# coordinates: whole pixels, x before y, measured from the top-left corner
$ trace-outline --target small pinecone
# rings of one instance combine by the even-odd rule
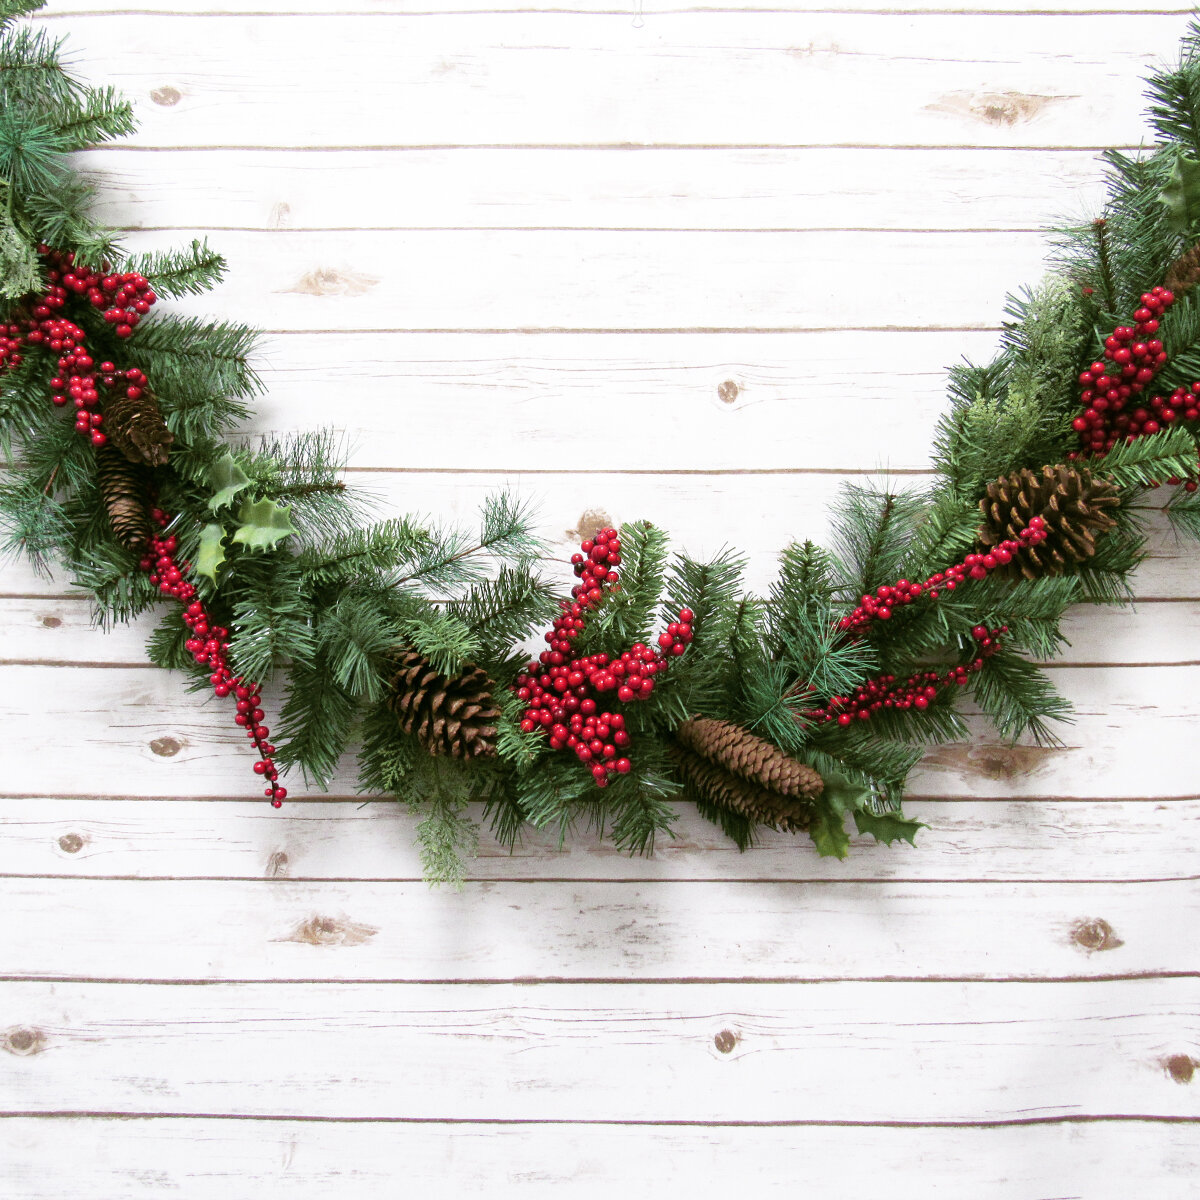
[[[144,391],[140,397],[132,399],[118,390],[104,406],[104,429],[113,445],[131,462],[160,466],[167,462],[168,448],[173,441],[173,436],[166,424],[156,401],[150,391]]]
[[[436,671],[424,656],[410,649],[396,659],[389,705],[396,714],[403,732],[416,736],[431,755],[448,755],[459,758],[492,757],[496,752],[496,721],[500,713],[492,698],[492,682],[483,670],[469,663],[459,675],[447,677]]]
[[[823,792],[823,780],[812,768],[794,759],[771,743],[730,722],[701,718],[688,721],[677,730],[672,756],[689,791],[699,800],[740,813],[754,822],[791,832],[809,828],[813,803]]]
[[[1163,286],[1180,297],[1200,283],[1200,244],[1196,244],[1171,264],[1165,276]]]
[[[990,483],[979,505],[985,519],[976,536],[985,548],[1016,537],[1035,515],[1044,518],[1048,537],[1038,545],[1026,547],[1013,557],[1008,573],[1019,573],[1031,581],[1043,575],[1060,575],[1070,564],[1083,562],[1095,553],[1095,538],[1117,524],[1108,511],[1120,504],[1116,487],[1103,479],[1094,478],[1088,469],[1061,464],[1044,466],[1040,473],[1028,468]]]
[[[100,448],[97,455],[97,476],[101,500],[107,512],[112,529],[118,540],[131,550],[141,551],[149,541],[153,530],[145,504],[144,469],[137,464],[131,463],[109,444]]]

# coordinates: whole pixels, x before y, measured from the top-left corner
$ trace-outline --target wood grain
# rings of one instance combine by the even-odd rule
[[[974,16],[968,23],[952,15],[735,13],[661,14],[639,28],[629,18],[565,14],[359,15],[349,21],[333,16],[78,15],[71,22],[72,35],[135,102],[141,127],[133,143],[143,147],[682,144],[704,146],[754,145],[1091,146],[1136,144],[1142,139],[1140,77],[1187,27],[1181,14]],[[254,46],[254,54],[230,55],[230,45]]]
[[[43,1040],[38,1054],[0,1053],[0,1102],[7,1111],[426,1119],[598,1121],[991,1123],[1110,1116],[1198,1118],[1200,1093],[1171,1076],[1170,1059],[1198,1055],[1195,1014],[1200,982],[1194,979],[1012,984],[909,983],[582,985],[262,985],[3,983],[0,1004],[14,1026]]]
[[[764,830],[757,846],[742,854],[691,806],[681,802],[673,837],[660,840],[652,857],[627,856],[593,833],[580,830],[560,845],[555,834],[529,830],[512,853],[490,836],[479,805],[469,815],[483,824],[479,856],[468,863],[468,877],[478,880],[582,880],[649,883],[670,880],[706,881],[718,895],[723,881],[1017,882],[1187,880],[1196,877],[1195,844],[1200,832],[1200,800],[1075,801],[1071,800],[994,801],[967,798],[948,800],[910,799],[905,809],[928,826],[919,832],[917,847],[879,848],[870,837],[855,836],[848,859],[819,858],[805,839]],[[277,812],[255,800],[203,801],[18,797],[0,801],[0,875],[39,878],[386,881],[417,881],[421,871],[415,839],[416,818],[391,801],[291,801]],[[47,895],[65,897],[67,892],[47,882]],[[409,902],[420,912],[422,897],[411,892]]]
[[[6,920],[0,935],[0,959],[6,978],[87,980],[296,981],[714,980],[790,980],[930,978],[973,980],[1138,977],[1187,973],[1200,977],[1200,946],[1181,932],[1200,922],[1200,895],[1193,881],[1124,884],[890,884],[731,882],[716,890],[703,882],[476,882],[457,892],[414,883],[253,881],[8,880],[0,882]],[[405,915],[419,904],[424,918],[416,925]]]
[[[231,1184],[271,1200],[325,1200],[333,1189],[352,1187],[354,1200],[395,1200],[398,1178],[432,1180],[459,1195],[475,1191],[530,1200],[607,1200],[616,1191],[635,1200],[655,1200],[693,1177],[716,1189],[752,1186],[756,1200],[782,1200],[807,1192],[828,1200],[863,1200],[885,1180],[892,1195],[918,1195],[903,1190],[905,1180],[919,1181],[920,1196],[932,1200],[1011,1200],[1015,1196],[1085,1196],[1090,1200],[1126,1200],[1153,1177],[1158,1200],[1192,1200],[1192,1178],[1200,1166],[1195,1125],[1115,1121],[991,1127],[898,1128],[817,1126],[668,1126],[481,1123],[362,1123],[178,1118],[8,1118],[1,1125],[10,1152],[5,1178],[12,1200],[70,1195],[76,1200],[157,1200],[175,1190],[194,1200],[228,1200]]]

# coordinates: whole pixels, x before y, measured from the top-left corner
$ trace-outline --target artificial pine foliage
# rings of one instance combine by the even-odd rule
[[[1188,32],[1180,60],[1148,81],[1155,142],[1137,153],[1106,152],[1107,200],[1094,219],[1057,230],[1053,273],[1009,300],[996,358],[950,369],[948,408],[933,437],[933,481],[922,489],[853,485],[838,499],[830,549],[800,540],[785,548],[767,596],[745,593],[735,549],[703,561],[671,549],[666,531],[644,521],[597,532],[573,559],[578,584],[562,599],[527,507],[507,492],[487,500],[477,530],[379,512],[344,479],[342,440],[327,431],[256,440],[238,435],[259,392],[253,329],[165,312],[171,298],[204,293],[224,276],[223,258],[204,242],[132,256],[92,214],[95,185],[75,172],[71,153],[129,133],[133,112],[113,89],[89,87],[67,67],[61,40],[20,20],[41,7],[37,0],[0,0],[0,516],[5,546],[46,571],[55,560],[91,598],[101,626],[160,607],[149,657],[233,706],[272,804],[287,796],[280,773],[292,768],[317,787],[332,784],[353,747],[362,790],[393,795],[419,812],[418,837],[430,879],[458,882],[477,833],[466,804],[482,800],[496,835],[511,846],[526,823],[564,835],[580,825],[604,829],[619,847],[641,853],[669,834],[681,791],[744,848],[758,826],[807,831],[821,854],[845,855],[852,826],[885,842],[912,840],[919,825],[899,811],[907,775],[929,745],[969,735],[957,701],[967,694],[1004,736],[1048,741],[1069,710],[1036,665],[1062,646],[1061,618],[1069,604],[1122,602],[1144,547],[1138,500],[1165,486],[1166,514],[1180,535],[1200,536],[1200,25]],[[286,696],[272,735],[262,703],[270,679]]]

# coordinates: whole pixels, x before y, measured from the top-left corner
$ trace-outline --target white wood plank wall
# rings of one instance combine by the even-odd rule
[[[144,663],[141,627],[100,636],[72,589],[11,564],[0,570],[0,1188],[5,1200],[275,1198],[713,1196],[994,1200],[1185,1200],[1200,1168],[1200,782],[1200,567],[1159,528],[1133,613],[1080,612],[1054,676],[1079,709],[1063,749],[1006,748],[990,734],[932,753],[914,778],[913,811],[930,824],[917,851],[859,844],[842,864],[782,835],[741,857],[691,813],[654,860],[629,860],[582,834],[561,847],[534,836],[512,857],[487,840],[461,894],[420,884],[410,818],[386,802],[361,806],[347,772],[328,799],[295,794],[280,814],[250,800],[248,764],[223,716]],[[129,93],[143,125],[137,139],[85,158],[103,187],[103,212],[140,248],[208,234],[233,263],[229,284],[186,307],[266,327],[264,428],[345,427],[361,479],[402,508],[466,517],[486,490],[505,482],[541,499],[545,529],[564,548],[593,520],[652,517],[694,550],[742,544],[760,586],[789,535],[818,535],[839,482],[883,470],[920,479],[948,363],[993,346],[1004,294],[1040,274],[1042,224],[1096,204],[1098,148],[1139,143],[1142,74],[1175,53],[1187,13],[1107,0],[1000,0],[978,12],[941,0],[894,12],[857,0],[786,0],[717,8],[575,0],[520,7],[362,0],[143,0],[133,12],[99,0],[60,0],[45,19],[76,43],[80,69]]]

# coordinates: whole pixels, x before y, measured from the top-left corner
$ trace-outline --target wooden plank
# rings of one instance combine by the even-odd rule
[[[744,12],[751,14],[798,12],[834,13],[879,12],[878,0],[839,0],[836,9],[825,0],[773,0],[769,9],[758,3],[727,0],[716,11],[710,6],[665,3],[660,0],[631,0],[622,7],[611,0],[575,0],[565,4],[555,0],[536,0],[516,6],[503,2],[484,3],[477,0],[422,0],[419,7],[410,0],[372,0],[357,7],[335,8],[330,0],[139,0],[136,9],[128,10],[102,0],[57,0],[51,11],[38,19],[61,19],[72,24],[79,15],[105,14],[111,16],[193,12],[203,15],[330,13],[336,11],[343,17],[389,13],[406,16],[490,13],[572,13],[629,18],[635,24],[681,13],[722,12]],[[968,17],[1006,13],[1065,14],[1074,12],[1095,13],[1186,13],[1192,10],[1139,0],[1056,0],[1052,7],[1033,0],[991,0],[975,9],[963,9],[960,0],[924,0],[917,13],[941,12]]]
[[[939,1200],[1011,1200],[1015,1196],[1085,1196],[1090,1200],[1123,1200],[1151,1186],[1158,1200],[1192,1200],[1200,1153],[1194,1125],[1106,1122],[972,1128],[784,1127],[472,1124],[319,1123],[204,1119],[8,1118],[1,1127],[10,1153],[4,1173],[11,1200],[113,1200],[157,1200],[175,1190],[193,1200],[228,1200],[232,1178],[240,1190],[270,1200],[326,1200],[332,1191],[352,1189],[354,1200],[395,1200],[400,1172],[411,1187],[529,1200],[608,1200],[615,1191],[632,1200],[656,1200],[686,1180],[702,1180],[714,1191],[751,1187],[756,1200],[786,1200],[807,1192],[828,1200],[863,1200],[886,1180],[889,1193]]]
[[[146,639],[159,620],[158,613],[147,614],[133,622],[105,631],[94,626],[90,602],[84,599],[0,598],[0,664],[142,666],[147,664]],[[1062,626],[1070,643],[1054,661],[1059,665],[1200,664],[1200,601],[1150,603],[1135,609],[1085,606],[1070,611]]]
[[[68,688],[56,667],[0,666],[0,719],[7,733],[0,757],[5,795],[215,796],[250,797],[257,794],[241,730],[232,723],[229,706],[184,691],[172,673],[150,668],[74,668]],[[1062,747],[1011,746],[1001,743],[981,718],[970,717],[971,742],[932,749],[910,778],[913,793],[940,799],[968,794],[993,797],[1190,798],[1196,794],[1195,774],[1178,747],[1195,734],[1200,717],[1196,667],[1132,667],[1128,668],[1049,668],[1058,689],[1074,706],[1074,724],[1062,726]],[[354,765],[347,761],[329,788],[333,795],[354,794]],[[270,723],[279,706],[271,688],[264,695]],[[295,798],[310,793],[298,778],[286,781]],[[71,755],[45,753],[49,745],[73,747]]]
[[[909,145],[1094,146],[1100,129],[1106,146],[1141,142],[1142,76],[1174,49],[1187,24],[1182,14],[975,15],[968,23],[951,14],[664,13],[645,23],[586,14],[359,15],[351,22],[337,16],[76,15],[70,33],[93,67],[134,99],[142,128],[135,143],[144,146],[369,146],[486,144]]]
[[[1197,1118],[1200,1093],[1173,1078],[1170,1065],[1199,1055],[1195,1015],[1200,983],[1195,978],[1076,984],[999,984],[661,985],[204,985],[5,983],[0,988],[10,1053],[0,1054],[0,1103],[6,1111],[357,1118],[656,1121],[1006,1122],[1115,1115]]]
[[[929,827],[919,831],[916,853],[901,844],[890,850],[858,835],[846,860],[818,857],[804,838],[764,831],[758,845],[743,854],[689,805],[681,804],[673,838],[661,838],[652,857],[626,856],[597,835],[579,830],[560,847],[555,835],[528,831],[512,854],[489,834],[479,805],[470,817],[483,825],[478,856],[468,862],[468,876],[477,880],[596,880],[650,882],[671,880],[838,881],[1119,881],[1188,879],[1196,875],[1195,846],[1200,838],[1200,801],[940,801],[917,798],[906,809]],[[277,812],[257,801],[124,800],[19,797],[0,802],[0,875],[99,878],[185,878],[295,880],[418,880],[421,874],[413,815],[391,802],[363,805],[357,800],[290,802]]]
[[[151,155],[117,146],[88,152],[76,161],[102,188],[95,212],[106,223],[126,228],[249,229],[539,228],[768,229],[823,228],[952,229],[1039,229],[1067,213],[1099,210],[1101,163],[1092,151],[852,149],[644,149],[634,154],[618,149],[485,149],[296,151],[292,150],[164,150]]]
[[[808,883],[800,893],[773,881],[731,882],[472,882],[458,892],[414,882],[42,879],[0,880],[5,917],[0,939],[5,978],[123,981],[455,981],[799,980],[924,978],[1009,980],[1082,979],[1200,973],[1200,942],[1178,936],[1200,920],[1200,894],[1193,881],[1081,884],[896,884]]]
[[[254,321],[278,331],[520,331],[763,330],[787,333],[845,328],[995,328],[1007,294],[1018,281],[1035,281],[1042,273],[1046,246],[1038,233],[800,231],[791,233],[723,231],[529,230],[325,231],[317,241],[311,234],[281,230],[267,239],[253,232],[227,231],[220,235],[220,249],[229,261],[229,279],[215,292],[172,302],[172,312]],[[869,288],[847,279],[847,263],[860,256],[872,263]],[[125,240],[130,251],[162,246],[163,236],[139,231]]]

